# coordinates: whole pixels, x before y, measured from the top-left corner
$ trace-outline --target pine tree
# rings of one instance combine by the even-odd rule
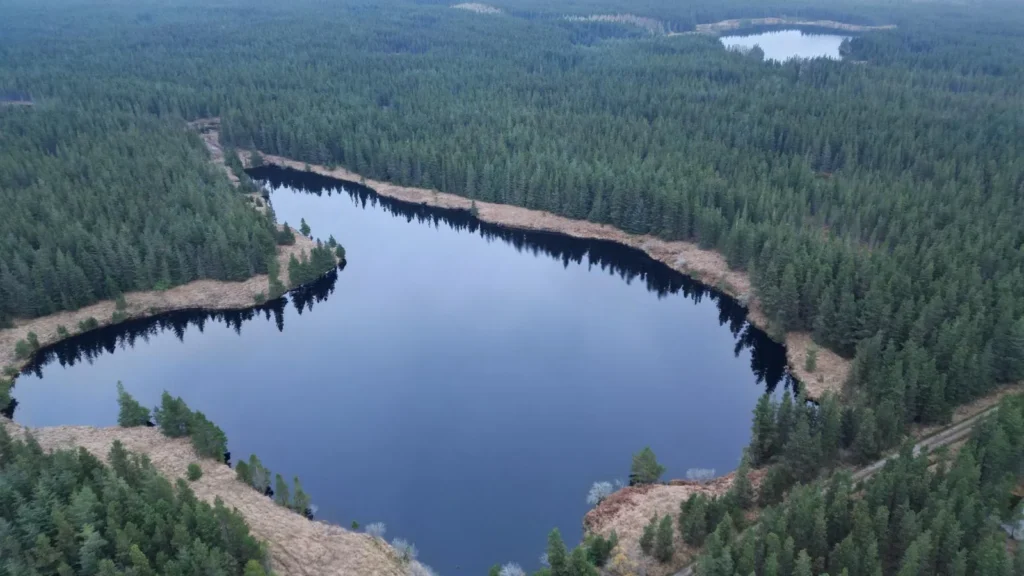
[[[877,440],[877,432],[875,421],[874,413],[869,407],[861,412],[860,422],[853,448],[854,453],[860,462],[866,463],[875,460],[879,455],[879,450]]]
[[[674,553],[673,538],[673,523],[670,515],[664,515],[658,525],[654,550],[654,555],[657,560],[662,563],[666,563],[670,561]]]
[[[274,500],[279,505],[288,508],[291,504],[291,500],[289,492],[289,488],[283,477],[278,473],[275,480],[274,495]]]
[[[658,520],[656,514],[645,527],[640,538],[639,542],[642,552],[646,555],[651,555],[654,549],[655,539],[658,526]]]
[[[658,482],[665,470],[663,466],[657,462],[656,457],[650,447],[646,447],[632,457],[633,458],[630,475],[630,484],[650,484]]]
[[[748,509],[754,504],[754,494],[752,485],[749,478],[749,459],[745,451],[739,467],[736,472],[734,482],[730,489],[730,493],[736,505],[742,509]]]
[[[750,443],[753,465],[761,466],[768,462],[773,455],[776,443],[776,407],[769,394],[764,394],[759,399],[754,411],[752,438]]]
[[[548,534],[547,549],[548,562],[551,570],[551,576],[569,576],[569,562],[568,553],[559,531],[556,527]]]
[[[137,402],[131,395],[126,392],[122,383],[118,381],[117,386],[119,411],[118,420],[118,425],[122,427],[136,427],[149,425],[150,417],[150,411]]]

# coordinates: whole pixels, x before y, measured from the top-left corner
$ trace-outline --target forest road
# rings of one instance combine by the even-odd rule
[[[976,424],[997,410],[998,406],[994,406],[923,439],[914,445],[913,452],[915,456],[925,449],[932,450],[955,443],[966,438]],[[900,453],[896,452],[859,469],[852,474],[853,481],[858,482],[868,479],[884,467],[886,463],[898,457]],[[696,563],[692,563],[672,576],[694,576],[696,572]]]

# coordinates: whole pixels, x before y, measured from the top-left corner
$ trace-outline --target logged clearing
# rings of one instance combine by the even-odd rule
[[[829,20],[810,20],[782,17],[769,17],[767,18],[737,19],[724,20],[719,22],[696,25],[696,32],[701,33],[713,34],[756,26],[778,26],[782,25],[812,27],[832,29],[841,31],[860,32],[895,29],[897,25],[883,25],[875,26],[851,24]]]
[[[645,17],[632,14],[600,14],[602,15],[579,16],[566,16],[565,19],[570,21],[585,22],[608,22],[635,26],[646,30],[652,34],[667,34],[667,29],[663,22],[653,18]]]
[[[411,568],[400,561],[389,545],[366,534],[352,532],[330,524],[312,521],[281,506],[237,480],[234,471],[228,466],[197,456],[188,439],[165,438],[156,428],[99,428],[76,426],[31,429],[31,433],[45,450],[84,448],[105,461],[114,440],[120,440],[129,451],[147,455],[156,469],[173,483],[177,478],[186,478],[187,466],[193,462],[200,462],[204,475],[197,481],[189,483],[199,498],[212,504],[219,497],[229,509],[234,508],[244,517],[254,537],[268,544],[274,570],[281,576],[363,575],[404,576]],[[24,433],[27,429],[0,416],[11,435]]]
[[[502,14],[503,12],[501,9],[481,3],[459,3],[452,6],[452,8],[470,11],[482,14]]]
[[[753,293],[749,276],[743,272],[730,269],[723,255],[715,251],[703,249],[693,243],[681,241],[667,241],[653,236],[630,234],[611,226],[582,220],[574,220],[547,212],[502,204],[475,202],[480,220],[512,228],[559,233],[581,238],[612,241],[638,249],[675,270],[694,278],[747,304],[751,323],[768,331],[768,323]],[[460,196],[428,189],[402,186],[366,178],[342,168],[330,169],[324,166],[309,164],[274,155],[262,154],[264,162],[298,170],[309,170],[318,174],[366,185],[382,196],[426,206],[470,210],[474,201]],[[840,391],[847,377],[852,362],[819,347],[816,370],[811,375],[803,370],[805,358],[813,343],[807,333],[790,333],[785,336],[788,361],[793,374],[799,379],[809,398],[817,399],[827,391]]]

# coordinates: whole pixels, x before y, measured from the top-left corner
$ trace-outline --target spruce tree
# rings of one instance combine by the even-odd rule
[[[658,525],[654,553],[655,558],[662,563],[666,563],[670,561],[674,553],[673,538],[673,523],[670,515],[664,515]]]

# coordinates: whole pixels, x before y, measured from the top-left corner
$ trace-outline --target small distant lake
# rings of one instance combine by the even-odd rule
[[[635,250],[611,243],[509,229],[481,223],[466,212],[436,209],[382,198],[366,187],[296,171],[261,167],[251,175],[268,183],[278,219],[296,225],[304,217],[317,237],[333,236],[346,245],[348,264],[305,289],[258,308],[233,312],[182,312],[101,329],[46,349],[16,384],[16,420],[31,426],[117,424],[116,381],[148,407],[158,403],[162,389],[180,396],[225,429],[234,461],[256,453],[273,472],[300,476],[318,509],[317,518],[340,524],[386,522],[389,536],[415,542],[422,560],[445,575],[484,574],[493,563],[513,561],[535,569],[549,530],[557,526],[571,543],[579,540],[588,487],[596,480],[627,479],[631,454],[650,444],[673,478],[692,467],[733,470],[749,438],[752,409],[759,397],[787,380],[784,349],[747,323],[745,310],[731,298],[711,291]]]
[[[758,45],[764,52],[765,58],[781,62],[793,58],[805,59],[822,57],[833,59],[840,59],[840,44],[850,36],[830,34],[812,34],[803,32],[799,30],[781,30],[748,35],[723,36],[719,39],[727,49],[749,50]]]

